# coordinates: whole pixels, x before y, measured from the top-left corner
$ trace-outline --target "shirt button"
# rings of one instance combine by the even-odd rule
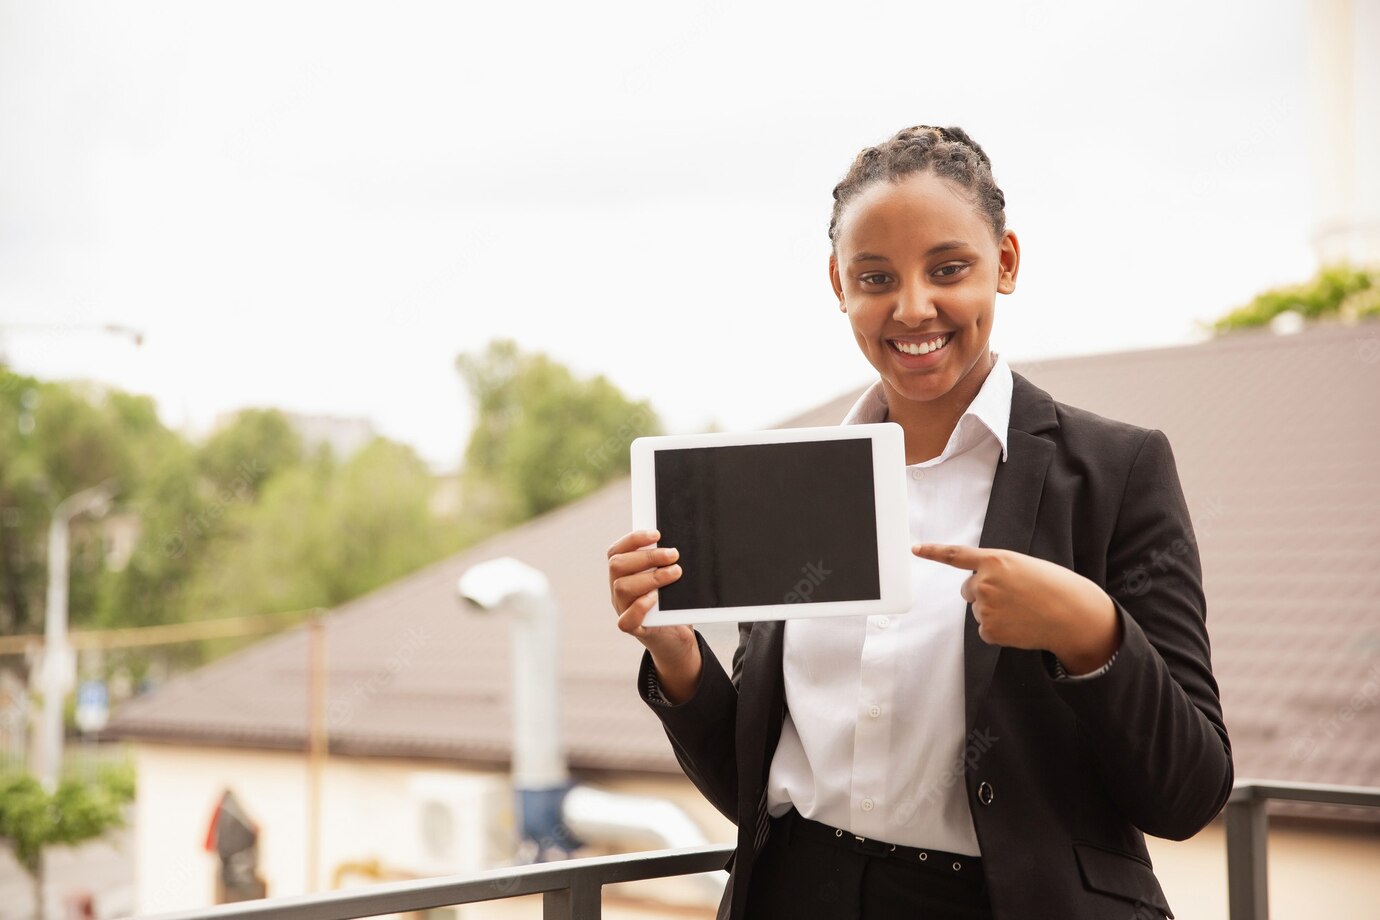
[[[872,811],[874,807],[874,803],[872,799],[868,798],[864,798],[861,803],[861,807],[863,811],[868,812]]]
[[[923,479],[925,474],[923,470],[919,469],[911,469],[911,475],[912,479],[917,481]]]
[[[888,627],[890,623],[889,617],[885,616],[880,616],[876,621],[878,627],[884,629]]]
[[[989,782],[984,781],[979,784],[977,792],[977,796],[982,805],[990,805],[994,799],[993,788]]]
[[[876,718],[880,716],[881,712],[881,707],[877,705],[871,705],[868,711],[870,716]]]

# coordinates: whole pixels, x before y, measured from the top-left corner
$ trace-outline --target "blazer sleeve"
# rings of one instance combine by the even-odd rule
[[[1150,430],[1131,466],[1108,550],[1106,587],[1123,626],[1123,639],[1111,669],[1093,681],[1050,681],[1057,694],[1071,707],[1092,739],[1092,756],[1104,786],[1130,820],[1145,833],[1178,841],[1193,836],[1219,813],[1231,792],[1234,776],[1230,743],[1211,666],[1199,553],[1169,441],[1160,430]]]
[[[738,791],[735,736],[738,688],[741,677],[742,662],[751,623],[739,625],[739,644],[733,656],[733,677],[726,674],[717,657],[697,629],[695,633],[703,663],[699,682],[693,695],[679,704],[670,703],[662,695],[650,652],[644,650],[638,678],[639,691],[643,699],[661,721],[676,757],[686,775],[708,800],[734,824],[738,823],[737,807]]]

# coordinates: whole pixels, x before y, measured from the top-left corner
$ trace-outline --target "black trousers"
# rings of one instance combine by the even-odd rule
[[[773,820],[769,837],[755,863],[749,885],[747,920],[789,920],[796,917],[820,920],[993,920],[986,882],[981,872],[947,873],[937,859],[924,862],[887,853],[884,846],[857,845],[850,836],[821,832],[825,826],[807,822],[793,811]]]

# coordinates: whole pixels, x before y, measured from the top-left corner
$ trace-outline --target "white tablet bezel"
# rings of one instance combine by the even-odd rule
[[[657,529],[654,452],[661,450],[852,439],[868,439],[872,446],[874,497],[874,516],[877,526],[880,598],[871,600],[697,608],[663,611],[655,604],[643,620],[645,626],[749,621],[847,615],[893,615],[908,612],[912,605],[908,497],[905,476],[904,432],[896,422],[649,437],[636,438],[631,444],[632,530]]]

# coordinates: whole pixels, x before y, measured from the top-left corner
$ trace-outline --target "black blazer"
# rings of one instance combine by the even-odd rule
[[[1162,432],[1105,418],[1056,401],[1021,375],[1014,373],[1007,460],[997,463],[980,545],[1021,552],[1071,568],[1105,588],[1114,601],[1125,631],[1120,650],[1109,672],[1085,681],[1057,681],[1050,652],[992,646],[981,640],[969,606],[965,625],[965,714],[970,743],[963,777],[996,918],[1150,918],[1173,915],[1152,869],[1142,833],[1176,840],[1191,837],[1220,812],[1231,790],[1234,776],[1230,744],[1211,667],[1199,555],[1169,442]],[[778,620],[742,624],[730,678],[697,631],[704,667],[694,697],[678,705],[657,702],[650,654],[644,653],[638,681],[641,695],[662,722],[678,760],[697,788],[739,828],[719,920],[744,920],[748,885],[766,831],[766,781],[785,713],[782,665],[784,624]]]

